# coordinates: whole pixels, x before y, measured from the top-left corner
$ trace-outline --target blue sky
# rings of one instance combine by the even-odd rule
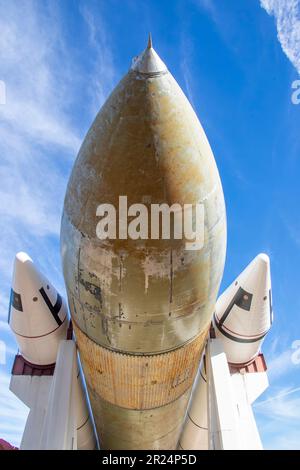
[[[292,83],[300,75],[300,0],[154,0],[58,1],[0,0],[0,79],[6,84],[6,105],[0,105],[0,338],[6,346],[6,355],[0,353],[0,436],[18,445],[27,414],[26,408],[8,391],[9,373],[17,346],[6,323],[14,253],[25,250],[57,288],[64,293],[59,250],[59,232],[61,212],[67,181],[80,144],[96,113],[109,93],[128,69],[131,61],[146,45],[148,31],[152,32],[154,46],[189,98],[200,119],[212,146],[223,183],[228,215],[228,250],[222,289],[226,287],[258,253],[264,251],[270,255],[275,321],[263,348],[269,368],[270,387],[258,400],[255,411],[264,446],[268,448],[300,448],[300,364],[292,363],[293,342],[300,339],[300,298],[299,294],[300,238],[299,202],[300,198],[300,106],[291,103]]]

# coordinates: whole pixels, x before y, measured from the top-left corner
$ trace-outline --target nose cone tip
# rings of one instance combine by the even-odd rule
[[[267,254],[263,253],[259,253],[251,262],[240,275],[239,277],[245,289],[255,289],[253,290],[261,289],[265,289],[269,287],[270,281],[270,260]]]
[[[18,252],[15,257],[14,266],[14,271],[12,281],[12,287],[16,292],[20,294],[23,290],[27,279],[32,277],[32,275],[36,270],[33,261],[27,253],[23,252]]]
[[[31,272],[33,265],[33,261],[27,253],[23,252],[20,252],[16,254],[14,264],[14,269],[13,284],[18,284],[21,278],[27,274],[29,269]]]
[[[147,47],[133,62],[131,69],[139,73],[146,75],[156,75],[167,72],[167,67],[153,48],[152,41],[151,32],[149,35]]]
[[[262,263],[263,263],[268,266],[270,265],[270,260],[268,255],[264,253],[259,253],[261,254],[258,254],[256,258]]]
[[[17,263],[22,263],[22,264],[28,261],[32,262],[32,260],[27,253],[23,252],[18,252],[15,257],[16,264]]]
[[[270,260],[268,255],[264,253],[259,253],[253,261],[252,267],[253,271],[257,272],[261,272],[265,273],[269,272],[270,268]]]
[[[152,37],[151,33],[149,33],[148,40],[147,48],[150,49],[153,47],[152,42]]]

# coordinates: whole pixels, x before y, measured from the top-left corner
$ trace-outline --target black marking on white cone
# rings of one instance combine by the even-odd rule
[[[206,381],[207,383],[207,381],[201,371],[200,373],[201,377],[205,383]]]
[[[21,299],[21,295],[17,293],[12,289],[11,289],[9,306],[8,319],[8,324],[10,321],[11,311],[11,307],[21,312],[23,312],[22,302]]]
[[[262,335],[252,338],[248,338],[237,336],[235,336],[226,331],[218,321],[215,314],[214,316],[215,324],[219,331],[226,337],[231,340],[235,342],[242,343],[255,343],[259,341],[265,337],[268,332],[269,331],[264,332]]]
[[[196,423],[191,417],[189,413],[187,413],[188,417],[193,424],[198,428],[203,429],[201,430],[207,431],[208,429],[208,427],[204,427]]]
[[[205,356],[204,356],[203,360],[203,364],[200,370],[200,374],[202,378],[203,381],[204,379],[204,382],[207,382],[206,377],[206,371]],[[203,369],[203,374],[202,372]]]
[[[11,289],[9,306],[8,319],[8,324],[10,321],[11,311],[11,307],[21,312],[23,312],[22,302],[21,297],[21,295],[17,293],[12,289]]]
[[[240,287],[239,288],[222,316],[218,321],[218,325],[221,326],[225,321],[234,306],[235,305],[236,305],[242,309],[248,311],[250,311],[253,295]]]
[[[22,303],[21,299],[21,295],[17,293],[12,289],[11,290],[10,303],[16,310],[23,311]]]
[[[269,300],[270,316],[270,326],[272,325],[273,321],[273,313],[272,298],[272,293],[270,288],[269,290]]]
[[[59,326],[63,323],[61,319],[59,318],[58,314],[61,308],[62,304],[62,298],[58,292],[57,296],[57,300],[54,306],[52,304],[46,292],[43,287],[39,290],[44,300],[50,311],[56,322]]]

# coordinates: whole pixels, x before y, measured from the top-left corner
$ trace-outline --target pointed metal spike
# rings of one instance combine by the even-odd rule
[[[152,37],[151,33],[149,33],[148,40],[147,48],[150,49],[153,47],[152,44]]]

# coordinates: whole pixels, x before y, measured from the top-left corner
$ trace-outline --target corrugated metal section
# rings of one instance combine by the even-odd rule
[[[190,388],[193,382],[198,365],[205,338],[206,332],[199,335],[195,339],[183,346],[171,352],[152,356],[120,354],[101,347],[91,340],[74,324],[75,333],[78,341],[86,379],[89,386],[102,398],[108,402],[124,408],[141,410],[159,407],[174,401]]]

